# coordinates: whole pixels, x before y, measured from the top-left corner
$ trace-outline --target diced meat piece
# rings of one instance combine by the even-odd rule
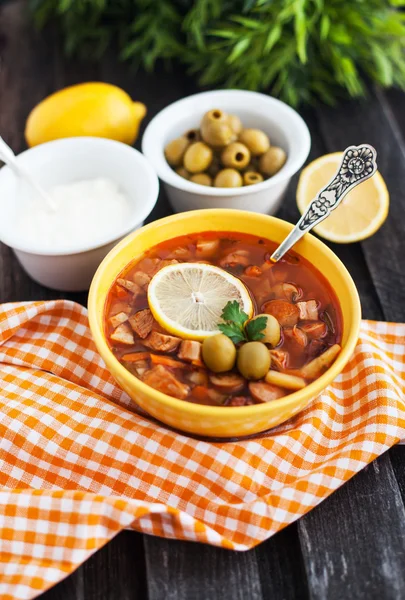
[[[262,307],[262,312],[273,315],[277,319],[279,323],[282,327],[292,327],[298,323],[300,312],[298,306],[289,302],[285,300],[272,300],[265,303]]]
[[[128,315],[124,312],[120,312],[109,318],[110,323],[114,328],[118,327],[121,323],[123,323],[128,320]]]
[[[233,396],[235,397],[231,397],[227,404],[227,406],[232,406],[234,407],[243,406],[255,404],[251,398],[242,396]]]
[[[300,323],[300,327],[310,338],[317,339],[324,337],[327,333],[327,325],[323,321],[317,320],[313,320],[315,321],[310,321],[306,323]]]
[[[202,369],[194,370],[194,369],[187,373],[186,376],[187,380],[191,382],[193,384],[197,386],[204,386],[206,387],[208,383],[208,376],[207,371],[206,371]]]
[[[180,348],[178,352],[178,358],[188,361],[192,362],[193,361],[201,361],[201,353],[202,345],[200,342],[191,340],[183,340],[181,343]]]
[[[295,373],[291,373],[302,377],[305,379],[316,379],[328,369],[334,361],[340,352],[341,348],[339,344],[335,344],[330,347],[322,354],[315,358],[300,369]]]
[[[149,309],[145,309],[139,311],[133,315],[129,318],[129,322],[133,330],[141,339],[145,339],[151,332],[155,320],[150,310]]]
[[[253,265],[251,265],[247,267],[244,272],[244,275],[248,277],[260,277],[262,273],[262,271],[259,266]]]
[[[219,391],[213,388],[208,388],[207,394],[211,401],[219,405],[224,404],[225,401],[227,397],[227,395],[222,393]]]
[[[288,364],[288,360],[289,356],[287,352],[283,350],[270,350],[271,360],[271,367],[277,369],[281,371],[285,369],[286,368]]]
[[[134,339],[132,331],[127,323],[123,323],[118,326],[110,336],[110,339],[117,342],[128,345],[134,344]]]
[[[286,300],[290,302],[296,302],[302,295],[302,289],[295,285],[291,283],[287,283],[281,282],[283,283],[278,283],[273,287],[272,292],[273,297],[278,299],[282,299]]]
[[[144,345],[156,351],[161,352],[174,352],[178,347],[181,341],[180,338],[161,333],[156,331],[152,331],[149,335],[143,342]]]
[[[297,306],[299,310],[299,316],[300,320],[318,320],[318,309],[316,300],[308,300],[310,301],[297,302]]]
[[[303,348],[307,346],[308,341],[306,333],[296,325],[292,328],[284,328],[283,333],[284,331],[284,336],[292,341],[301,348]]]
[[[217,387],[222,391],[226,393],[236,393],[241,390],[242,390],[246,382],[246,380],[240,375],[236,373],[228,372],[230,373],[217,373],[219,374],[210,373],[209,376],[210,382]]]
[[[131,305],[127,302],[126,302],[118,301],[120,302],[116,302],[110,307],[109,314],[112,316],[117,314],[121,312],[123,312],[128,315],[131,313],[132,309]]]
[[[251,261],[249,257],[249,251],[240,250],[235,252],[228,254],[220,260],[219,265],[222,267],[230,267],[241,266],[245,267],[249,265]]]
[[[135,283],[143,289],[147,289],[149,283],[151,279],[150,275],[142,271],[138,271],[133,274],[132,278],[134,282]]]
[[[135,295],[139,294],[142,291],[139,285],[138,285],[134,282],[126,279],[118,278],[117,281],[121,286],[129,291]]]
[[[277,386],[273,385],[263,382],[249,382],[249,388],[250,392],[254,400],[258,403],[263,403],[272,401],[282,397],[286,395],[285,390]]]
[[[115,290],[115,295],[119,298],[124,298],[127,296],[128,292],[128,291],[119,285],[115,285],[114,292]]]
[[[161,365],[157,365],[145,372],[142,378],[143,382],[157,390],[170,396],[180,399],[186,399],[190,391],[190,387],[182,383],[167,369]]]
[[[156,257],[154,258],[150,258],[148,257],[143,259],[138,263],[137,268],[151,277],[155,274],[161,261],[161,259]]]
[[[213,257],[218,250],[220,245],[219,239],[213,240],[206,240],[202,239],[197,241],[196,248],[196,258],[208,258]]]
[[[123,360],[123,363],[126,368],[132,373],[138,377],[142,377],[145,372],[147,371],[148,367],[148,362],[145,360],[139,360],[135,362],[132,362]]]
[[[160,271],[164,267],[179,263],[179,261],[175,259],[163,259],[165,260],[161,260],[156,270],[156,272]]]
[[[185,261],[191,258],[191,252],[187,247],[181,246],[171,251],[171,252],[169,256],[170,259],[175,258],[173,259],[178,259],[182,261]]]

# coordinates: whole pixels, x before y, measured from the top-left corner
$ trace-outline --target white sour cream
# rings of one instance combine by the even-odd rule
[[[78,248],[98,243],[104,243],[115,234],[119,235],[124,229],[132,213],[131,204],[126,195],[122,193],[114,181],[104,178],[79,181],[68,184],[56,186],[48,190],[56,205],[56,210],[52,211],[48,209],[42,200],[34,196],[25,199],[23,209],[20,214],[16,224],[19,234],[26,242],[30,242],[50,250],[62,250],[66,248]]]

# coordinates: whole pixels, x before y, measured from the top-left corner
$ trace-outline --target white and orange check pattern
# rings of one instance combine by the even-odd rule
[[[153,535],[198,541],[237,550],[248,550],[310,510],[367,464],[405,436],[405,325],[364,321],[355,354],[342,375],[302,413],[274,431],[252,440],[225,443],[215,443],[196,440],[169,430],[144,416],[130,411],[130,400],[112,381],[92,343],[85,309],[69,301],[54,301],[2,305],[0,313],[0,599],[33,599],[73,570],[122,529],[130,527]]]

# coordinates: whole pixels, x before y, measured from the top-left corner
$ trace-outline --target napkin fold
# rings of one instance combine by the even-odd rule
[[[139,412],[111,378],[92,341],[85,308],[60,299],[56,301],[4,304],[0,309],[0,599],[33,599],[79,566],[88,557],[124,528],[131,527],[138,531],[159,536],[202,542],[236,550],[246,550],[266,539],[313,508],[366,465],[405,436],[405,324],[363,321],[355,353],[342,374],[307,409],[280,427],[254,439],[216,443],[198,440],[172,431]]]

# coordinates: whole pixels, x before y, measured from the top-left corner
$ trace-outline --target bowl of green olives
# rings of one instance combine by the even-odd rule
[[[242,90],[222,90],[206,92],[187,97],[168,106],[155,116],[147,127],[142,140],[142,150],[163,182],[172,207],[177,212],[206,208],[234,208],[273,215],[279,207],[286,189],[292,177],[303,165],[309,153],[311,142],[307,126],[297,112],[283,102],[264,94]]]

